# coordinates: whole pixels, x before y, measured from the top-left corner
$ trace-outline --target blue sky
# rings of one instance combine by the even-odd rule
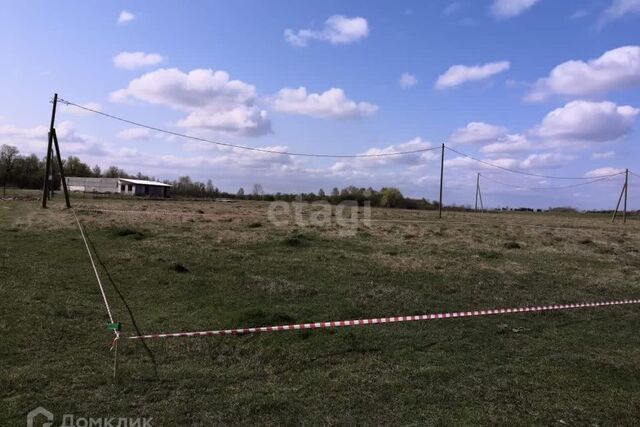
[[[436,146],[445,141],[454,149],[509,168],[540,175],[591,177],[612,174],[628,168],[640,173],[637,120],[640,115],[640,0],[457,0],[423,2],[315,1],[144,2],[126,1],[4,2],[0,22],[1,79],[0,142],[18,146],[22,152],[43,154],[52,92],[68,100],[173,131],[248,146],[301,152],[347,154],[401,151]],[[67,107],[60,110],[57,124],[64,155],[74,154],[93,164],[117,166],[169,179],[187,174],[231,191],[260,182],[267,191],[299,192],[347,186],[398,186],[405,194],[436,199],[438,190],[439,152],[373,159],[312,159],[245,152],[145,131]],[[546,207],[565,204],[608,209],[615,201],[622,177],[564,190],[530,190],[526,188],[565,186],[581,182],[528,177],[490,168],[446,152],[446,203],[472,204],[477,171],[487,177],[482,185],[487,205]],[[630,188],[630,207],[640,207],[632,193],[640,190],[633,178]],[[525,187],[520,189],[498,184],[494,180]]]

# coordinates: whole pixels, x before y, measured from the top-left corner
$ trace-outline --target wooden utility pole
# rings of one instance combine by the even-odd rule
[[[46,162],[44,178],[43,186],[42,201],[42,208],[46,208],[47,200],[49,196],[49,177],[51,169],[50,156],[52,144],[52,135],[49,131],[48,138],[48,147],[46,155]]]
[[[49,196],[48,200],[52,200],[54,197],[54,182],[55,168],[53,162],[53,147],[51,147],[51,151],[49,152],[49,156],[48,161],[50,165],[50,172],[48,182]]]
[[[56,153],[58,161],[58,166],[65,198],[66,207],[71,208],[68,189],[63,167],[59,146],[57,135],[55,128],[52,131],[53,140]]]
[[[478,171],[477,176],[477,181],[475,199],[475,211],[477,214],[478,210],[478,206],[479,190],[479,184],[480,174]]]
[[[477,191],[480,203],[480,209],[481,213],[484,213],[484,208],[481,189],[479,178],[480,178],[480,173],[478,173],[477,187]]]
[[[49,195],[53,195],[53,181],[52,177],[53,173],[53,167],[52,163],[53,153],[53,146],[55,142],[55,147],[57,159],[57,163],[65,196],[65,200],[67,208],[71,208],[68,191],[64,174],[63,166],[57,136],[55,129],[55,121],[58,98],[58,93],[54,94],[50,126],[48,134],[48,142],[46,160],[45,173],[43,187],[42,208],[46,208]]]
[[[439,202],[439,218],[442,218],[443,200],[443,183],[444,165],[444,161],[445,145],[446,144],[442,143],[441,152],[441,162],[440,181]]]
[[[625,182],[622,188],[617,204],[612,217],[611,224],[615,221],[621,202],[624,195],[623,216],[623,223],[626,223],[626,213],[627,199],[628,177],[628,169],[626,169],[625,174]]]
[[[625,170],[625,175],[624,194],[623,215],[623,223],[626,223],[627,206],[628,190],[628,178],[629,172],[628,168],[626,169]]]

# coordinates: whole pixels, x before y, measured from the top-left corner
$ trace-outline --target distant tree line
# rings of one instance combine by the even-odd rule
[[[220,191],[209,179],[206,183],[192,180],[189,176],[181,176],[177,180],[164,182],[172,185],[171,194],[175,196],[202,198],[223,198],[249,200],[280,201],[300,201],[311,202],[324,200],[334,204],[347,200],[355,200],[361,205],[368,201],[373,207],[382,207],[416,209],[437,209],[438,202],[405,197],[397,188],[385,187],[379,190],[350,186],[340,189],[336,187],[327,194],[322,188],[316,193],[289,194],[285,193],[266,194],[261,184],[255,184],[249,193],[242,188],[234,193]],[[0,184],[4,189],[8,185],[24,189],[37,189],[42,187],[46,158],[39,158],[34,154],[27,156],[21,155],[16,147],[3,144],[0,148]],[[82,177],[131,178],[157,180],[153,177],[139,173],[132,175],[116,166],[110,166],[104,171],[97,165],[92,167],[75,156],[71,156],[62,161],[65,176]],[[57,162],[53,162],[54,188],[60,189],[59,174],[57,168]]]
[[[272,201],[302,201],[306,202],[327,201],[334,205],[346,200],[357,201],[359,205],[369,202],[372,207],[382,207],[427,210],[438,209],[438,202],[422,198],[418,199],[406,197],[397,188],[385,187],[378,189],[350,186],[340,189],[335,187],[328,192],[321,188],[317,193],[282,193],[266,194],[261,184],[254,184],[250,191],[245,192],[244,187],[233,193],[219,190],[209,179],[206,183],[192,180],[189,176],[183,176],[174,181],[166,180],[164,182],[172,185],[170,194],[175,197],[204,198],[218,198]],[[45,159],[32,154],[28,156],[21,155],[16,147],[3,144],[0,148],[0,185],[5,193],[7,185],[25,189],[42,189],[45,165]],[[92,167],[73,155],[62,161],[65,176],[83,177],[132,178],[156,181],[156,178],[139,173],[130,174],[116,166],[110,166],[104,171],[97,165]],[[57,162],[53,161],[54,189],[60,189],[60,183]],[[576,212],[576,208],[568,207],[549,208],[547,212]],[[502,207],[493,211],[517,211],[534,212],[532,208],[516,208]],[[446,210],[468,211],[472,210],[470,206],[448,205]],[[540,208],[536,212],[543,212]]]

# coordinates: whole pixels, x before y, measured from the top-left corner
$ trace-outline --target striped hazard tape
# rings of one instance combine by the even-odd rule
[[[475,317],[500,314],[536,312],[595,307],[640,304],[640,299],[629,299],[616,301],[567,304],[562,304],[539,306],[495,309],[416,315],[391,317],[324,322],[294,324],[244,328],[190,332],[166,333],[134,336],[128,338],[134,340],[158,338],[239,335],[263,332],[271,332],[331,328],[405,322],[468,317]]]

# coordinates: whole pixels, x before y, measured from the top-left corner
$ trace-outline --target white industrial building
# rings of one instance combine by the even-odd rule
[[[126,195],[156,197],[168,197],[168,193],[171,185],[155,181],[127,178],[101,178],[79,177],[66,177],[67,183],[69,191],[76,192],[109,194],[109,193]]]

